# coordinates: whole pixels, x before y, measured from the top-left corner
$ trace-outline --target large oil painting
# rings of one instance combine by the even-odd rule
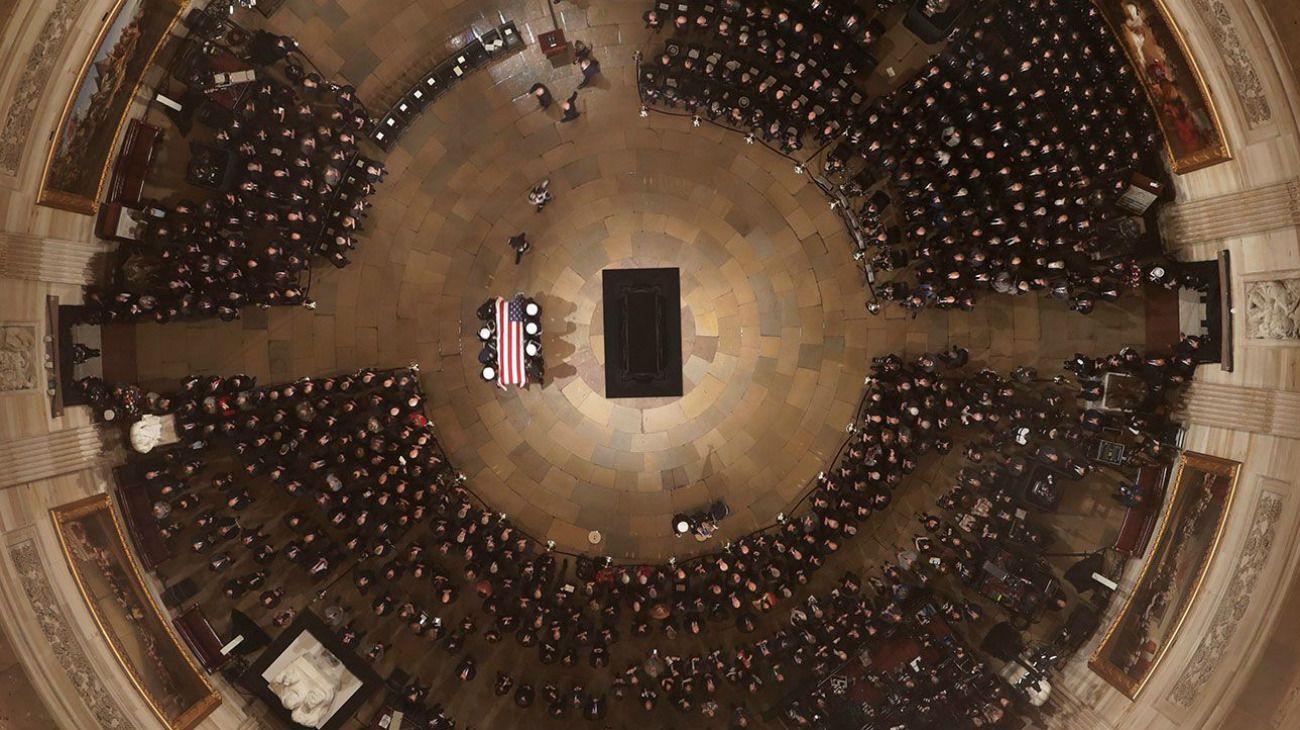
[[[1181,455],[1155,545],[1127,603],[1089,662],[1090,668],[1130,698],[1136,699],[1175,637],[1197,594],[1214,555],[1230,508],[1241,463],[1186,451]]]
[[[102,30],[66,104],[46,162],[39,200],[41,204],[87,214],[95,213],[117,138],[137,88],[188,0],[119,0]]]
[[[1111,26],[1137,73],[1139,81],[1155,111],[1175,173],[1185,173],[1230,160],[1231,152],[1214,104],[1195,61],[1162,0],[1092,0]]]
[[[104,638],[138,690],[161,721],[172,730],[189,730],[219,706],[221,699],[180,644],[147,589],[124,540],[121,528],[107,495],[98,495],[51,510],[66,560]]]

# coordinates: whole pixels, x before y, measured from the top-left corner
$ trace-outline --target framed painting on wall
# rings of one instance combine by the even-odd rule
[[[1181,34],[1162,0],[1092,0],[1109,24],[1134,68],[1139,82],[1152,106],[1161,129],[1173,171],[1182,174],[1230,160],[1232,156],[1220,119],[1203,77]]]
[[[1136,699],[1176,636],[1198,592],[1217,548],[1231,506],[1241,463],[1192,452],[1184,452],[1180,457],[1170,490],[1158,536],[1129,599],[1089,661],[1090,668],[1131,699]]]
[[[66,561],[105,641],[153,712],[170,730],[190,730],[222,703],[219,695],[181,645],[148,590],[125,541],[119,520],[107,494],[94,496],[53,509],[51,514]]]
[[[39,204],[90,215],[96,212],[116,141],[136,91],[188,0],[118,0],[81,69],[72,93],[65,105],[47,156],[38,200]]]

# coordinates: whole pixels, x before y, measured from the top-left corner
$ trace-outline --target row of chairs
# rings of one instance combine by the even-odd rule
[[[809,32],[816,31],[825,35],[828,41],[838,37],[864,50],[870,48],[885,32],[885,26],[875,17],[868,17],[895,4],[897,0],[876,0],[874,10],[864,10],[855,2],[827,2],[823,0],[811,0],[804,5],[782,5],[775,9],[790,13],[790,20],[804,23]],[[687,20],[686,29],[698,29],[697,20],[704,18],[708,28],[715,29],[720,21],[727,21],[731,26],[744,19],[744,13],[731,13],[723,0],[656,0],[655,9],[665,26],[676,27],[676,18],[683,17]]]
[[[491,61],[522,49],[526,45],[512,20],[472,40],[450,57],[443,60],[413,85],[374,125],[370,133],[371,140],[384,150],[389,150],[401,134],[433,100],[449,89],[464,76]]]
[[[869,66],[862,75],[853,77],[835,73],[821,65],[812,57],[805,58],[796,51],[792,51],[790,64],[783,68],[775,67],[763,56],[737,49],[725,51],[709,48],[693,43],[684,46],[675,40],[665,42],[665,53],[684,67],[686,58],[691,60],[694,73],[715,82],[731,68],[734,76],[747,72],[752,79],[753,89],[737,89],[743,94],[751,93],[762,82],[773,88],[783,90],[786,97],[791,97],[797,88],[802,88],[798,97],[805,109],[811,100],[829,103],[833,96],[850,109],[860,108],[866,99],[858,88],[857,79],[868,75],[875,65]],[[816,93],[806,88],[816,79],[822,80],[824,90]],[[800,77],[792,70],[797,63],[806,63],[807,69]],[[711,77],[705,69],[711,63],[716,71]],[[660,73],[671,73],[657,64]]]
[[[335,266],[341,268],[347,264],[347,259],[332,255],[336,253],[342,253],[337,240],[340,235],[347,238],[350,243],[356,243],[353,237],[355,230],[342,226],[342,217],[349,215],[355,216],[359,211],[355,210],[358,201],[363,201],[373,193],[365,193],[364,186],[368,183],[378,184],[378,180],[366,174],[366,168],[370,165],[378,163],[362,155],[355,155],[350,163],[336,192],[326,208],[321,230],[316,242],[315,250],[318,255],[329,258]]]
[[[687,59],[702,68],[707,63],[711,62],[719,66],[733,60],[743,65],[756,65],[783,71],[794,77],[797,72],[803,84],[810,84],[816,79],[821,79],[823,84],[838,85],[845,91],[864,83],[878,65],[877,59],[869,53],[858,54],[853,74],[848,73],[842,68],[836,68],[823,62],[816,54],[808,53],[778,37],[768,52],[754,46],[743,47],[714,40],[709,43],[691,42],[684,43],[676,39],[670,39],[665,42],[663,53],[676,61],[683,62]],[[774,59],[774,52],[777,48],[786,53],[786,62],[779,66]],[[756,75],[757,71],[751,68],[751,74]]]

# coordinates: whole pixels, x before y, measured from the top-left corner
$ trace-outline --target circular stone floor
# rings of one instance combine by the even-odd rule
[[[1099,326],[1125,333],[1141,322],[1141,312],[1106,306],[1087,319],[1029,300],[983,302],[974,314],[866,315],[864,284],[851,259],[849,238],[822,195],[783,158],[730,132],[661,115],[639,118],[632,52],[647,42],[638,1],[565,11],[568,35],[594,44],[604,77],[580,95],[581,118],[567,125],[538,108],[526,92],[539,79],[563,99],[578,81],[577,68],[545,60],[535,46],[469,76],[427,109],[385,158],[390,170],[350,268],[317,268],[311,292],[319,307],[250,310],[242,320],[135,327],[138,380],[167,387],[189,372],[248,372],[270,383],[364,367],[394,367],[419,361],[437,433],[474,492],[536,537],[574,551],[650,560],[695,554],[773,521],[828,464],[844,438],[873,355],[946,348],[950,335],[994,368],[1094,347]],[[679,266],[682,274],[685,394],[679,399],[605,399],[600,279],[602,268]],[[271,18],[272,28],[298,36],[328,76],[350,79],[377,106],[445,52],[434,40],[470,22],[470,4],[444,15],[428,9],[424,27],[407,18],[424,3],[409,4],[381,29],[376,13],[356,13],[334,28],[314,22],[316,0],[296,0]],[[539,297],[544,307],[548,381],[541,388],[504,392],[479,379],[476,308],[485,298],[520,291]],[[733,508],[719,539],[702,545],[670,536],[671,514],[702,507],[720,497]],[[548,176],[557,199],[541,214],[526,203],[527,188]],[[549,18],[541,5],[519,5],[512,14],[522,27],[548,29]],[[505,240],[525,230],[535,247],[517,267]],[[606,536],[601,546],[586,542],[593,528]]]
[[[669,516],[723,498],[733,510],[725,531],[735,535],[769,523],[791,505],[839,446],[858,399],[867,367],[861,276],[851,264],[843,234],[820,194],[793,174],[787,162],[748,155],[741,139],[633,126],[641,130],[588,130],[581,144],[560,146],[543,156],[557,200],[544,211],[512,220],[535,244],[518,267],[500,229],[475,244],[448,253],[469,274],[457,282],[462,354],[453,365],[423,378],[436,404],[433,418],[453,460],[475,492],[530,531],[570,548],[587,548],[587,531],[601,530],[607,542],[594,550],[617,556],[655,557],[694,552],[695,547],[670,537]],[[684,394],[681,398],[605,399],[601,274],[604,268],[677,267],[681,269]],[[505,392],[480,381],[473,311],[489,293],[507,295],[517,290],[536,296],[543,307],[548,379],[543,387]],[[519,179],[502,179],[500,186],[463,201],[465,215],[480,216],[477,206],[504,199],[526,208]]]

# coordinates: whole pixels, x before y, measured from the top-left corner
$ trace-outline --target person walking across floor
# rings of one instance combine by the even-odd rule
[[[526,237],[526,233],[522,233],[509,237],[508,244],[515,252],[515,261],[516,265],[520,263],[523,255],[532,247]]]
[[[577,110],[576,103],[578,92],[576,89],[568,99],[561,103],[561,108],[562,112],[561,122],[570,122],[577,118],[582,114]]]

